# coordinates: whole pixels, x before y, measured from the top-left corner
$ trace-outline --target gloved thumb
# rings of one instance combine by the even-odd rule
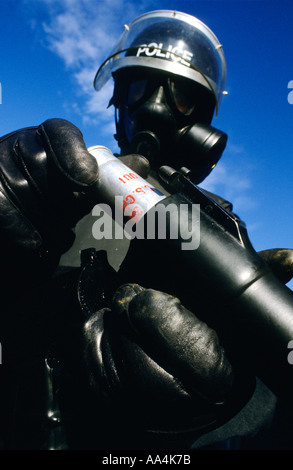
[[[96,160],[87,150],[81,131],[72,123],[62,119],[57,118],[47,120],[39,126],[37,132],[41,138],[43,144],[47,154],[53,161],[60,173],[66,180],[70,182],[79,189],[89,186],[97,181],[98,177],[98,165]]]
[[[140,286],[133,284],[127,284],[120,287],[116,292],[113,298],[113,309],[128,321],[135,335],[135,341],[148,355],[173,376],[178,378],[191,395],[198,394],[215,403],[221,403],[232,386],[232,368],[218,339],[216,332],[210,328],[182,305],[179,299],[167,294],[150,289],[144,289]]]

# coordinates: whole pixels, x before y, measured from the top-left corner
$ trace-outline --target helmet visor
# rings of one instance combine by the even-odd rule
[[[108,80],[113,72],[123,68],[132,67],[146,67],[167,72],[179,76],[188,78],[204,86],[214,93],[217,105],[220,103],[226,82],[226,64],[222,47],[215,35],[206,25],[196,18],[184,13],[166,10],[161,10],[147,13],[139,17],[127,26],[111,54],[100,67],[95,77],[94,86],[98,92]]]

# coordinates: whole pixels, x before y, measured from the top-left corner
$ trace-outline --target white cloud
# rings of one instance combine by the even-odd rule
[[[92,120],[96,118],[113,132],[113,125],[110,127],[110,120],[113,121],[113,110],[107,111],[108,103],[112,95],[113,83],[109,82],[99,93],[94,90],[93,81],[98,68],[111,52],[123,31],[124,24],[131,21],[142,12],[152,9],[154,2],[150,0],[138,4],[125,0],[62,0],[38,0],[38,4],[44,8],[46,13],[40,24],[32,18],[31,23],[32,28],[41,27],[45,35],[45,45],[62,60],[67,70],[71,73],[76,85],[76,96],[83,99],[82,109],[76,107],[76,112],[83,114],[85,123],[89,116]],[[38,5],[34,0],[24,0],[25,4],[34,8]]]

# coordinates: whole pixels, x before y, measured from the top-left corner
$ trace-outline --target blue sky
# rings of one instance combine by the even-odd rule
[[[292,216],[293,188],[292,184],[293,170],[293,104],[288,103],[289,83],[293,78],[293,0],[157,0],[60,0],[0,0],[0,80],[1,84],[0,129],[1,135],[22,127],[36,125],[49,118],[60,117],[70,120],[82,130],[87,146],[102,144],[117,152],[114,134],[113,108],[106,109],[111,93],[110,84],[100,93],[95,92],[93,85],[94,76],[98,67],[119,38],[125,24],[144,12],[159,9],[174,9],[195,15],[211,28],[222,43],[228,66],[227,95],[223,100],[218,117],[214,118],[213,125],[228,134],[228,144],[220,163],[202,185],[233,202],[234,210],[246,221],[250,238],[256,250],[278,247],[293,247],[293,221]]]

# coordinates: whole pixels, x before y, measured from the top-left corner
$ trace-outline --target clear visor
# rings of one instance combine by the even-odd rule
[[[110,55],[99,68],[94,81],[95,90],[99,91],[109,79],[113,72],[123,68],[132,67],[147,67],[190,79],[204,86],[213,92],[218,106],[224,93],[226,82],[226,63],[222,47],[215,35],[206,25],[196,18],[184,13],[167,10],[159,10],[144,14],[136,19],[126,27],[117,44]]]

